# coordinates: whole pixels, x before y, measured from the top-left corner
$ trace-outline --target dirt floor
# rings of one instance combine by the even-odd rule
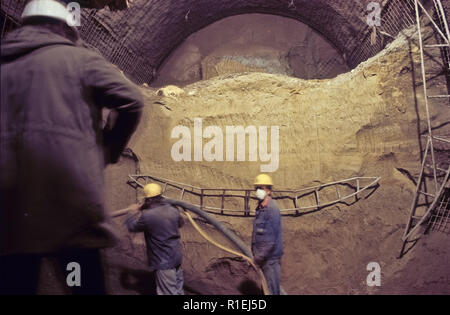
[[[216,126],[224,130],[225,126],[279,126],[279,167],[272,174],[276,189],[296,189],[357,176],[381,177],[379,186],[360,195],[357,199],[298,216],[286,215],[282,220],[285,252],[282,261],[282,285],[287,294],[450,294],[450,235],[432,232],[423,236],[402,259],[397,259],[420,167],[420,135],[425,127],[417,43],[401,36],[380,54],[349,72],[329,80],[303,80],[286,76],[258,73],[225,75],[178,89],[166,89],[158,93],[155,89],[143,88],[146,104],[143,120],[129,146],[140,162],[124,157],[120,163],[106,170],[108,209],[113,212],[139,200],[142,196],[127,184],[127,174],[140,172],[206,188],[249,188],[264,161],[253,161],[173,161],[171,148],[177,140],[170,137],[175,126],[186,126],[193,132],[194,118],[202,118],[203,127]],[[208,244],[188,223],[181,229],[184,252],[185,289],[187,294],[260,294],[257,275],[247,263]],[[153,274],[146,266],[145,248],[142,235],[131,235],[123,227],[123,218],[116,218],[120,242],[117,246],[106,251],[110,292],[114,294],[154,294]],[[252,217],[214,215],[245,242],[250,245]],[[450,113],[447,104],[436,103],[431,112],[432,123],[441,134],[449,134]],[[381,287],[369,287],[366,283],[369,262],[377,262],[381,267]],[[229,244],[210,226],[197,218],[200,225],[217,240]],[[446,87],[438,78],[431,81],[433,93],[445,92]],[[52,293],[55,288],[47,283],[42,293]],[[440,58],[430,55],[428,61],[436,66]],[[51,267],[46,269],[46,275],[52,274]],[[449,156],[449,151],[443,151],[443,156]]]

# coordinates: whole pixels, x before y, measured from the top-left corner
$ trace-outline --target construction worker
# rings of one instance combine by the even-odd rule
[[[116,163],[140,120],[143,103],[139,89],[100,55],[83,47],[77,29],[67,24],[66,19],[69,12],[64,2],[53,0],[32,0],[25,6],[22,16],[24,25],[6,35],[1,46],[1,59],[0,210],[0,294],[35,294],[37,290],[41,257],[55,256],[63,268],[62,281],[65,288],[75,294],[105,294],[105,287],[100,249],[112,246],[116,240],[110,221],[105,212],[103,190],[103,170],[106,163]],[[109,119],[107,128],[102,127],[102,108],[109,108],[116,119]]]
[[[130,232],[144,232],[147,249],[148,266],[156,271],[156,286],[158,295],[184,295],[183,284],[183,272],[181,267],[182,259],[182,246],[180,240],[179,228],[185,223],[177,209],[164,201],[162,194],[161,186],[155,183],[151,183],[144,187],[145,200],[142,206],[136,206],[134,210],[129,216],[125,222]]]
[[[280,264],[283,253],[281,218],[280,211],[276,203],[272,198],[272,191],[273,183],[271,177],[265,174],[259,174],[254,181],[255,194],[259,202],[256,210],[256,214],[253,225],[252,242],[252,252],[254,257],[254,261],[262,270],[266,279],[270,293],[273,295],[280,295],[280,277],[281,275]]]

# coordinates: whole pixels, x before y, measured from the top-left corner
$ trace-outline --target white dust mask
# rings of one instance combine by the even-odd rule
[[[257,189],[255,193],[256,197],[260,200],[264,200],[267,194],[265,190],[261,189]]]

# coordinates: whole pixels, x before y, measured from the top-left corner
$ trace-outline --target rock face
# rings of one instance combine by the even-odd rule
[[[187,161],[174,162],[171,151],[178,138],[170,138],[176,126],[186,126],[193,136],[195,118],[202,118],[202,130],[214,125],[223,132],[227,126],[279,126],[279,166],[272,174],[277,189],[292,189],[357,176],[381,176],[380,186],[374,191],[362,195],[358,201],[339,205],[301,216],[284,216],[282,221],[285,250],[282,263],[282,285],[289,294],[325,293],[329,294],[414,293],[450,293],[449,274],[446,268],[450,253],[445,236],[432,234],[401,260],[396,259],[415,187],[412,179],[416,178],[420,169],[420,135],[424,129],[424,115],[421,90],[417,42],[400,37],[380,54],[347,73],[330,80],[305,80],[279,75],[256,73],[223,76],[184,87],[184,93],[157,93],[152,89],[144,89],[146,104],[143,120],[129,146],[138,157],[141,172],[206,188],[250,188],[254,176],[260,172],[261,160],[249,161],[249,150],[243,161]],[[258,292],[257,277],[247,264],[234,258],[209,244],[188,224],[182,230],[187,293],[196,294],[244,294]],[[145,280],[152,275],[146,270],[142,236],[128,236],[118,219],[118,226],[123,236],[121,244],[107,253],[111,263],[112,291],[125,293],[145,292]],[[436,133],[449,134],[450,112],[444,101],[435,103],[431,109],[431,118]],[[250,242],[252,217],[216,216],[246,242]],[[378,262],[382,271],[382,287],[369,287],[366,283],[368,262]],[[442,76],[429,81],[433,95],[446,92]],[[120,197],[116,195],[108,198],[134,198],[136,193],[123,179]],[[199,224],[216,239],[227,244],[210,226],[199,220]],[[192,142],[190,159],[196,159]],[[202,148],[212,139],[204,138]],[[110,176],[118,171],[109,168]],[[174,197],[169,189],[167,195]],[[437,56],[428,56],[435,61]]]
[[[237,186],[250,185],[253,175],[246,179],[242,174],[257,174],[263,161],[249,162],[247,145],[245,161],[240,162],[214,161],[194,161],[193,139],[190,161],[174,162],[171,153],[173,146],[180,138],[171,138],[172,130],[178,126],[187,126],[194,138],[194,118],[202,119],[203,130],[210,126],[218,126],[224,133],[227,126],[279,126],[279,167],[273,175],[278,187],[293,188],[310,184],[316,181],[325,182],[358,175],[391,176],[399,162],[407,169],[417,169],[419,157],[417,129],[423,130],[423,126],[418,126],[418,115],[424,120],[423,104],[419,104],[416,113],[412,71],[418,72],[417,64],[412,65],[407,45],[390,45],[388,51],[353,70],[332,80],[313,80],[307,81],[285,76],[258,73],[222,76],[217,79],[197,83],[184,88],[185,93],[177,97],[154,97],[152,90],[143,91],[149,96],[145,117],[134,138],[131,147],[141,160],[142,170],[156,172],[168,178],[189,179],[190,184],[204,186],[217,182]],[[433,107],[432,119],[436,126],[444,125],[450,119],[443,100],[441,106]],[[445,93],[445,86],[435,85],[436,93]],[[416,62],[418,57],[417,48],[413,54]],[[215,174],[213,180],[208,179],[211,173]],[[209,139],[203,139],[203,145],[207,144]],[[223,152],[227,149],[224,139]],[[156,143],[159,150],[154,150]],[[162,173],[159,166],[164,166]]]

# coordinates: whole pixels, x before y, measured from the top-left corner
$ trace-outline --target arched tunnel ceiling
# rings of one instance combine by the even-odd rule
[[[113,32],[120,42],[145,61],[145,67],[150,68],[154,71],[159,67],[167,56],[188,36],[214,22],[233,15],[253,13],[262,13],[278,15],[292,18],[300,21],[308,25],[320,33],[332,43],[342,55],[350,67],[354,67],[362,61],[375,54],[386,44],[386,40],[380,38],[379,42],[362,52],[362,47],[367,46],[367,39],[370,38],[371,28],[366,23],[368,11],[367,6],[370,0],[230,0],[224,1],[202,0],[186,0],[182,1],[174,0],[161,1],[157,0],[134,0],[129,10],[119,13],[104,10],[97,12],[96,17],[100,22]],[[396,16],[389,16],[391,23],[397,23],[389,33],[395,32],[394,36],[406,25],[411,24],[411,19],[403,23],[403,11],[411,12],[412,4],[411,0],[385,0],[377,2],[381,4],[382,14],[387,12],[388,7],[395,7],[400,14]],[[136,68],[144,68],[143,64]],[[409,6],[404,2],[410,2]]]
[[[377,36],[375,42],[371,41],[372,28],[365,22],[369,13],[367,6],[372,0],[226,0],[132,0],[128,10],[112,11],[108,9],[84,11],[80,33],[87,42],[98,48],[105,57],[117,65],[132,79],[137,83],[151,82],[157,70],[174,49],[193,33],[223,18],[239,14],[262,13],[277,15],[293,18],[310,26],[330,41],[342,55],[351,69],[363,61],[379,52],[392,38],[381,34],[397,35],[402,29],[414,23],[414,0],[376,0],[381,9],[381,26],[377,28]],[[18,20],[25,0],[12,1],[21,5],[9,10],[11,0],[3,0],[2,11]],[[109,8],[116,8],[124,5],[125,0],[83,0],[83,3],[92,3],[89,7],[99,8],[109,3]],[[431,1],[421,0],[425,3]],[[447,5],[450,1],[444,1]]]
[[[365,22],[367,0],[353,0],[349,1],[335,0],[298,0],[294,1],[286,0],[249,0],[245,1],[237,0],[220,1],[202,0],[170,1],[156,1],[136,0],[129,11],[123,16],[118,16],[112,12],[105,11],[99,13],[99,18],[110,27],[125,44],[142,55],[146,55],[154,66],[158,67],[167,55],[180,43],[191,34],[216,21],[229,16],[250,13],[263,13],[279,15],[294,18],[312,27],[328,39],[340,52],[350,54],[358,43],[358,35],[367,26]]]

